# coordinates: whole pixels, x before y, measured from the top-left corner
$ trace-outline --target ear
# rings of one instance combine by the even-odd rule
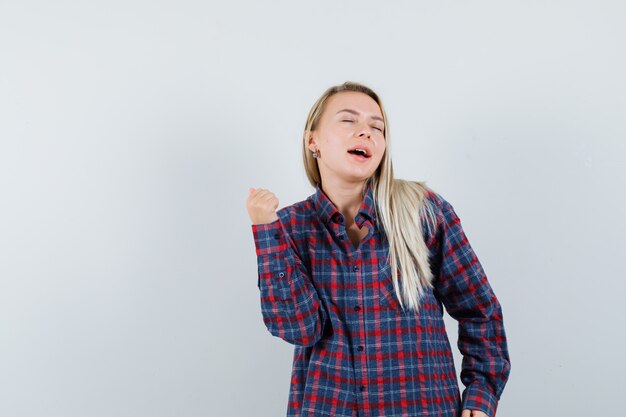
[[[313,152],[319,148],[317,145],[317,141],[314,132],[310,132],[309,135],[307,142],[307,146],[310,151]]]

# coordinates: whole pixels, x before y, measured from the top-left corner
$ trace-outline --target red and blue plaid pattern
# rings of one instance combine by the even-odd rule
[[[423,221],[424,236],[430,252],[431,269],[435,277],[433,290],[427,290],[418,313],[400,308],[392,282],[388,241],[377,225],[372,189],[368,182],[363,201],[355,220],[359,227],[367,227],[368,233],[356,250],[346,232],[344,217],[320,188],[305,200],[278,210],[278,220],[268,224],[252,225],[258,264],[258,284],[263,321],[270,333],[294,345],[294,354],[287,413],[288,417],[354,416],[374,417],[440,416],[459,417],[462,409],[476,409],[495,417],[498,401],[509,377],[510,363],[501,307],[450,203],[434,191],[428,190],[427,203],[435,205],[438,217],[436,230],[430,230]],[[453,358],[443,319],[443,307],[459,324],[458,347],[463,356],[460,378],[466,387],[461,398]]]

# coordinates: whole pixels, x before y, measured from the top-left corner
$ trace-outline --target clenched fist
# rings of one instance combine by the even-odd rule
[[[271,223],[279,219],[276,213],[279,201],[273,193],[266,189],[260,188],[255,189],[253,188],[249,188],[249,193],[246,205],[251,220],[253,225]]]

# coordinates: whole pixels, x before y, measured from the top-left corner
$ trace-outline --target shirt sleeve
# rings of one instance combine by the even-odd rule
[[[251,225],[256,249],[258,269],[258,283],[263,321],[271,334],[295,345],[306,346],[311,346],[321,339],[327,322],[328,316],[311,281],[307,269],[298,255],[291,237],[285,231],[280,219],[271,223],[265,224]]]
[[[461,222],[452,205],[442,198],[442,221],[438,232],[440,236],[439,255],[441,260],[439,273],[434,283],[435,292],[445,306],[448,313],[459,323],[458,346],[463,356],[461,375],[461,380],[465,387],[462,397],[462,409],[470,409],[483,411],[490,417],[495,417],[497,406],[510,372],[510,362],[501,306],[489,283],[485,273],[461,226]]]

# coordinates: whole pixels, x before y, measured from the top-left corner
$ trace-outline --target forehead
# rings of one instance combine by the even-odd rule
[[[351,92],[344,92],[336,93],[328,99],[326,109],[328,114],[332,116],[336,114],[337,111],[344,109],[351,109],[359,112],[365,114],[365,116],[377,116],[382,117],[382,114],[378,105],[371,97],[364,93],[349,91]]]

